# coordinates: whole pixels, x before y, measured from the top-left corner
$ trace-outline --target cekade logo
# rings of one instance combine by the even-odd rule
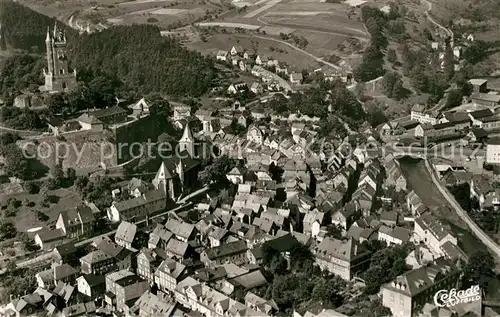
[[[451,307],[456,305],[462,303],[472,302],[477,300],[481,300],[481,296],[480,289],[479,285],[475,285],[465,290],[461,290],[457,291],[456,289],[446,290],[441,290],[437,292],[434,296],[434,302],[436,306],[441,307]]]

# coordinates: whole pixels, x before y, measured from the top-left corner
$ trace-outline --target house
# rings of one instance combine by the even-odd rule
[[[381,213],[380,218],[380,222],[388,226],[393,227],[397,225],[398,223],[398,213],[390,211],[385,211]]]
[[[410,241],[412,234],[410,231],[404,228],[400,227],[391,228],[383,225],[379,228],[378,233],[378,240],[385,242],[389,246],[393,244],[398,245],[402,245]]]
[[[460,271],[450,260],[440,259],[434,264],[420,267],[397,277],[395,280],[387,284],[382,287],[382,304],[391,309],[392,315],[396,317],[402,317],[413,316],[417,306],[427,302],[435,296],[436,290],[448,290],[454,288],[459,277]]]
[[[170,191],[162,189],[159,185],[165,184],[165,186],[170,185],[165,183],[161,183],[162,179],[158,180],[158,174],[163,173],[163,175],[171,176],[172,175],[162,171],[162,167],[166,169],[162,162],[162,164],[156,178],[155,189],[147,191],[142,196],[118,202],[113,202],[112,206],[107,209],[107,216],[110,221],[115,223],[121,221],[131,221],[144,219],[148,214],[157,212],[165,209],[166,205],[166,193],[170,194]]]
[[[432,124],[428,123],[421,123],[416,126],[414,130],[414,134],[415,138],[422,138],[427,136],[431,136],[433,135],[434,127]]]
[[[54,281],[54,275],[53,268],[52,268],[36,273],[35,276],[38,287],[40,287],[46,289],[50,289],[55,286]]]
[[[289,77],[290,82],[293,84],[301,84],[303,80],[303,76],[302,73],[291,73]]]
[[[255,94],[258,95],[263,93],[263,88],[262,84],[258,82],[254,82],[251,86],[250,90]]]
[[[145,98],[141,98],[138,102],[129,106],[128,108],[132,110],[132,115],[135,117],[140,117],[145,115],[149,115],[150,111],[150,106],[146,100]]]
[[[179,103],[173,103],[173,120],[176,121],[188,119],[191,115],[191,107],[187,105]]]
[[[127,316],[152,317],[158,314],[162,314],[165,316],[173,316],[176,308],[176,304],[175,300],[163,295],[161,292],[156,295],[151,293],[149,290],[142,295],[126,313]]]
[[[198,234],[196,229],[194,225],[171,218],[170,218],[165,225],[165,228],[171,232],[178,240],[186,243],[194,239]]]
[[[264,134],[260,128],[255,125],[251,125],[248,130],[247,133],[246,137],[248,141],[250,141],[256,144],[263,144],[264,138]]]
[[[95,250],[80,258],[81,270],[83,274],[92,274],[101,275],[105,274],[114,270],[115,260],[111,255],[101,250]]]
[[[267,57],[260,55],[258,55],[255,60],[255,63],[260,66],[264,66],[268,64],[267,63],[269,59]]]
[[[472,121],[472,125],[475,126],[480,127],[482,126],[482,122],[481,119],[493,116],[495,114],[494,113],[491,109],[487,108],[485,109],[479,110],[467,113]]]
[[[90,117],[94,117],[95,118],[106,125],[114,125],[112,124],[120,123],[126,121],[127,115],[127,111],[124,109],[118,106],[114,106],[108,108],[97,110],[90,112]]]
[[[244,181],[244,170],[240,167],[236,166],[226,175],[227,179],[233,183],[234,184],[242,184]]]
[[[491,164],[500,164],[500,138],[497,137],[489,139],[486,146],[486,163]]]
[[[411,215],[419,215],[425,211],[425,206],[424,206],[422,201],[419,196],[418,196],[414,190],[411,190],[408,194],[406,198],[407,205],[407,209],[413,214]]]
[[[110,293],[106,293],[105,297],[106,303],[112,306],[116,307],[116,311],[123,311],[129,301],[140,298],[144,293],[150,290],[150,286],[148,282],[142,279],[136,275],[131,275],[120,279],[115,282],[116,286],[114,294]]]
[[[226,263],[231,262],[238,265],[247,262],[246,253],[248,248],[246,242],[241,240],[237,240],[237,241],[226,243],[217,247],[209,249],[203,251],[200,256],[200,260],[208,267],[212,267]]]
[[[243,58],[247,60],[255,58],[256,53],[255,52],[254,50],[246,50],[243,55]]]
[[[481,143],[485,142],[488,137],[488,133],[483,129],[481,128],[473,127],[466,136],[465,139],[467,142],[472,143]]]
[[[417,240],[422,242],[429,247],[429,248],[434,254],[441,255],[443,254],[441,247],[445,242],[450,242],[456,245],[457,243],[457,238],[453,235],[449,229],[445,228],[443,224],[436,218],[429,213],[425,213],[425,214],[415,219],[414,234]]]
[[[160,224],[158,224],[155,228],[150,234],[148,242],[148,248],[151,249],[159,248],[164,249],[166,248],[168,242],[173,235],[171,232],[166,229],[164,225]]]
[[[105,292],[105,277],[101,275],[87,274],[81,276],[77,278],[77,286],[78,292],[85,295],[90,298],[94,299],[103,296]]]
[[[91,236],[94,232],[96,221],[95,217],[90,207],[81,205],[71,209],[66,210],[60,213],[58,217],[55,225],[56,229],[61,229],[68,238],[78,238]]]
[[[137,231],[137,225],[134,224],[126,221],[122,221],[118,227],[116,232],[115,235],[115,242],[119,245],[128,249],[132,249],[132,244],[136,235]]]
[[[429,114],[424,114],[424,112],[425,106],[420,104],[415,104],[412,108],[410,114],[410,120],[413,120],[423,124],[427,123],[433,125],[437,123],[437,120]]]
[[[156,249],[152,250],[143,247],[137,256],[137,275],[146,280],[152,284],[154,281],[154,273],[164,258],[168,258],[165,250],[160,249]]]
[[[166,258],[160,265],[154,274],[154,278],[155,282],[159,289],[165,292],[174,292],[176,288],[179,281],[181,280],[182,276],[185,272],[186,268],[184,265],[169,258]]]
[[[378,127],[378,131],[379,129],[381,135],[386,136],[388,136],[392,134],[392,127],[388,122],[382,124]]]
[[[227,62],[228,60],[229,53],[228,51],[220,50],[217,53],[216,58],[218,61],[222,61]],[[231,51],[231,55],[233,55],[232,53]]]
[[[243,54],[244,51],[242,47],[240,46],[233,46],[230,51],[230,54],[233,56],[235,56]]]
[[[270,316],[274,315],[279,309],[276,303],[273,299],[268,300],[264,299],[249,291],[250,292],[247,292],[244,298],[245,304],[248,307],[254,310],[259,312],[264,313]]]
[[[241,93],[248,90],[247,84],[244,82],[235,82],[237,83],[233,83],[228,87],[227,92],[230,94],[236,94]]]
[[[323,212],[319,212],[317,209],[306,213],[306,214],[303,221],[303,233],[308,234],[313,237],[317,237],[320,232],[320,229],[323,224],[323,220],[325,215]]]
[[[104,123],[98,119],[94,116],[93,116],[88,113],[85,113],[81,115],[76,119],[82,130],[103,131],[104,129]]]
[[[34,239],[36,245],[37,245],[43,250],[50,250],[55,246],[63,243],[64,239],[66,236],[65,232],[61,229],[52,230],[44,228],[36,232]]]
[[[175,259],[181,260],[186,258],[189,256],[190,250],[191,249],[189,244],[185,242],[177,240],[178,239],[170,239],[165,248],[166,253],[168,257]]]
[[[77,248],[76,250],[74,243],[64,243],[66,244],[59,245],[54,248],[52,252],[52,256],[54,260],[55,263],[64,264],[62,263],[67,263],[73,261],[77,252]]]
[[[471,96],[472,103],[476,106],[484,106],[492,108],[498,107],[500,103],[500,96],[499,94],[489,93],[473,93]]]
[[[473,89],[473,93],[487,93],[488,91],[487,83],[488,81],[484,79],[470,79],[469,82],[472,85]]]
[[[365,269],[369,266],[371,252],[363,248],[363,246],[356,241],[352,239],[345,241],[334,239],[330,237],[327,237],[322,240],[320,244],[315,247],[313,252],[315,257],[315,262],[322,269],[328,270],[329,272],[338,276],[347,281],[351,280],[356,273]]]
[[[484,130],[489,132],[496,131],[500,129],[500,116],[496,115],[497,116],[492,116],[479,119],[477,120],[480,122],[478,126]]]
[[[54,266],[53,270],[54,276],[54,283],[55,285],[59,283],[59,282],[73,284],[75,282],[79,272],[74,268],[65,262],[64,264],[60,265]]]
[[[332,218],[332,224],[340,226],[346,231],[348,230],[355,220],[359,219],[360,213],[358,205],[354,203],[349,203],[341,209],[333,213]]]

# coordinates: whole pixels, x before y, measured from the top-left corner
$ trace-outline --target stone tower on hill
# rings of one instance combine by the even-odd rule
[[[46,42],[47,60],[48,68],[44,69],[45,85],[40,87],[40,91],[53,92],[57,92],[68,91],[76,87],[77,84],[76,79],[76,70],[70,71],[68,66],[67,51],[67,43],[66,36],[63,30],[58,29],[57,24],[56,24],[51,35],[50,29],[47,30]]]

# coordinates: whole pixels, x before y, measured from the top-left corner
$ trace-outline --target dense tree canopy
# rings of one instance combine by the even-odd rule
[[[70,44],[70,51],[69,56],[72,63],[77,69],[89,68],[111,74],[121,79],[126,86],[131,88],[140,94],[152,92],[161,92],[172,95],[187,95],[198,96],[207,91],[216,74],[212,59],[202,57],[199,53],[185,49],[175,39],[161,36],[159,28],[149,25],[135,25],[114,27],[98,33],[78,36]]]

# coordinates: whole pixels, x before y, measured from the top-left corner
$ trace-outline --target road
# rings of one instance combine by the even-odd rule
[[[451,42],[453,42],[454,36],[453,32],[448,28],[445,27],[437,22],[430,16],[430,12],[432,9],[432,3],[427,0],[424,0],[424,2],[428,5],[428,9],[425,12],[427,19],[436,26],[441,29],[445,31],[446,34],[451,38]]]
[[[47,252],[34,258],[22,261],[17,261],[15,265],[19,268],[23,268],[36,265],[40,263],[45,261],[52,260],[52,252]],[[76,247],[81,247],[87,245],[91,243],[95,240],[102,237],[108,237],[116,233],[116,230],[114,230],[76,243],[75,244]],[[188,203],[184,202],[182,205],[170,210],[164,212],[160,214],[150,217],[150,220],[167,215],[167,214],[178,211],[185,208],[193,205],[193,203]],[[146,222],[146,219],[135,222],[136,226]],[[196,192],[203,192],[207,189],[203,188]]]
[[[340,67],[334,64],[325,61],[321,58],[314,55],[287,42],[282,40],[279,40],[274,38],[257,35],[252,35],[238,34],[238,36],[252,38],[258,38],[272,41],[286,45],[297,51],[298,51],[314,59],[319,62],[329,66],[337,70],[342,70]]]
[[[429,163],[426,158],[425,164],[428,171],[431,176],[433,182],[437,187],[440,192],[452,207],[462,220],[466,223],[469,228],[480,241],[499,259],[500,259],[500,246],[481,229],[469,216],[466,211],[462,209],[460,205],[455,199],[452,195],[443,185],[437,178]]]

